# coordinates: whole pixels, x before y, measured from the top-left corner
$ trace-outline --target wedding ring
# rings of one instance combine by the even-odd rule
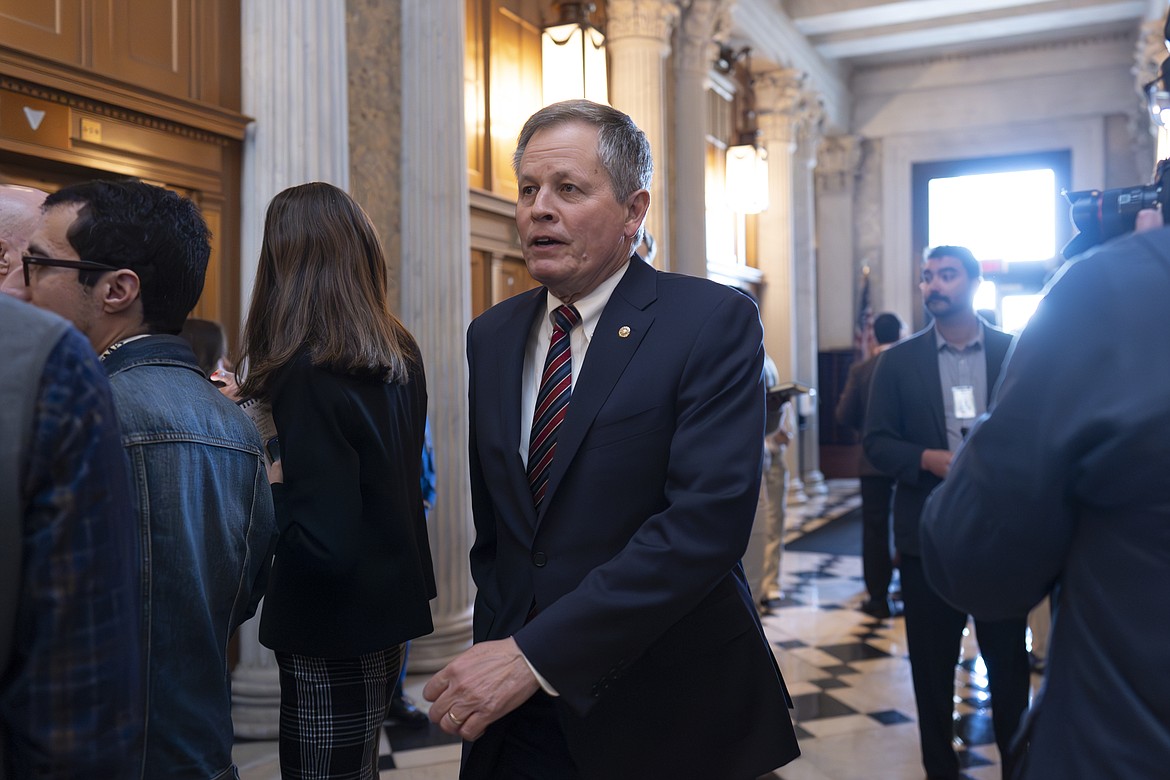
[[[454,715],[452,711],[448,711],[447,716],[457,727],[461,727],[463,725],[464,721],[458,718]]]

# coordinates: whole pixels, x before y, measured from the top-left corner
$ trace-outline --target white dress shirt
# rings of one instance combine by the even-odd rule
[[[545,313],[534,321],[527,341],[522,378],[520,456],[527,467],[533,414],[553,329],[551,313],[564,304],[549,291]],[[573,304],[581,318],[581,323],[570,331],[571,369],[571,386],[576,386],[591,339],[604,308],[628,267],[628,260],[619,270],[606,279],[596,288]],[[560,695],[522,653],[523,658],[544,691],[554,697]]]
[[[535,319],[530,332],[526,347],[522,380],[520,454],[526,467],[529,451],[532,420],[553,328],[550,314],[564,304],[550,292],[547,297],[547,309],[544,315]],[[592,291],[573,304],[581,318],[581,323],[570,332],[571,365],[571,386],[575,388],[593,334],[606,304],[628,267],[628,260],[620,269],[602,282]]]

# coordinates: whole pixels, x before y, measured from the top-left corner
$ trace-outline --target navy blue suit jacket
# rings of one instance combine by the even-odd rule
[[[746,297],[707,280],[658,272],[634,257],[599,319],[561,428],[545,501],[536,514],[519,450],[523,359],[531,324],[547,310],[544,288],[504,301],[475,320],[469,330],[472,499],[476,532],[470,563],[478,589],[474,620],[475,641],[514,637],[525,655],[560,694],[556,701],[571,752],[585,778],[755,777],[798,756],[783,681],[766,641],[739,561],[746,547],[759,491],[764,413],[762,334],[757,310]],[[492,728],[465,755],[463,777],[489,777],[482,764],[492,751]]]

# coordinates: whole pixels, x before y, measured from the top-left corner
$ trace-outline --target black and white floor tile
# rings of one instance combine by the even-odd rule
[[[860,555],[788,551],[783,554],[781,580],[785,599],[761,618],[795,703],[794,718],[803,756],[767,777],[776,780],[919,780],[923,777],[903,618],[875,619],[858,610],[864,595]],[[966,780],[1000,780],[999,756],[992,735],[985,669],[971,634],[964,638],[962,659],[956,670],[956,745]],[[381,780],[454,780],[457,776],[460,746],[432,725],[426,730],[392,729],[382,743]],[[786,541],[792,542],[859,506],[856,480],[830,481],[827,494],[790,508]],[[236,754],[243,780],[278,780],[274,743],[239,743]],[[409,679],[407,689],[420,704],[425,675]]]

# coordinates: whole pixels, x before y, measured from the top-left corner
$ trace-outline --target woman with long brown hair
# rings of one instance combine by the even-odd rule
[[[426,410],[425,380],[417,343],[388,307],[385,256],[375,229],[361,207],[336,186],[312,182],[283,190],[269,205],[256,280],[243,339],[241,395],[269,402],[279,437],[280,460],[270,470],[279,535],[261,620],[260,641],[275,651],[281,679],[280,757],[283,778],[375,778],[378,735],[401,663],[403,642],[432,631],[428,601],[436,593],[419,482]]]

